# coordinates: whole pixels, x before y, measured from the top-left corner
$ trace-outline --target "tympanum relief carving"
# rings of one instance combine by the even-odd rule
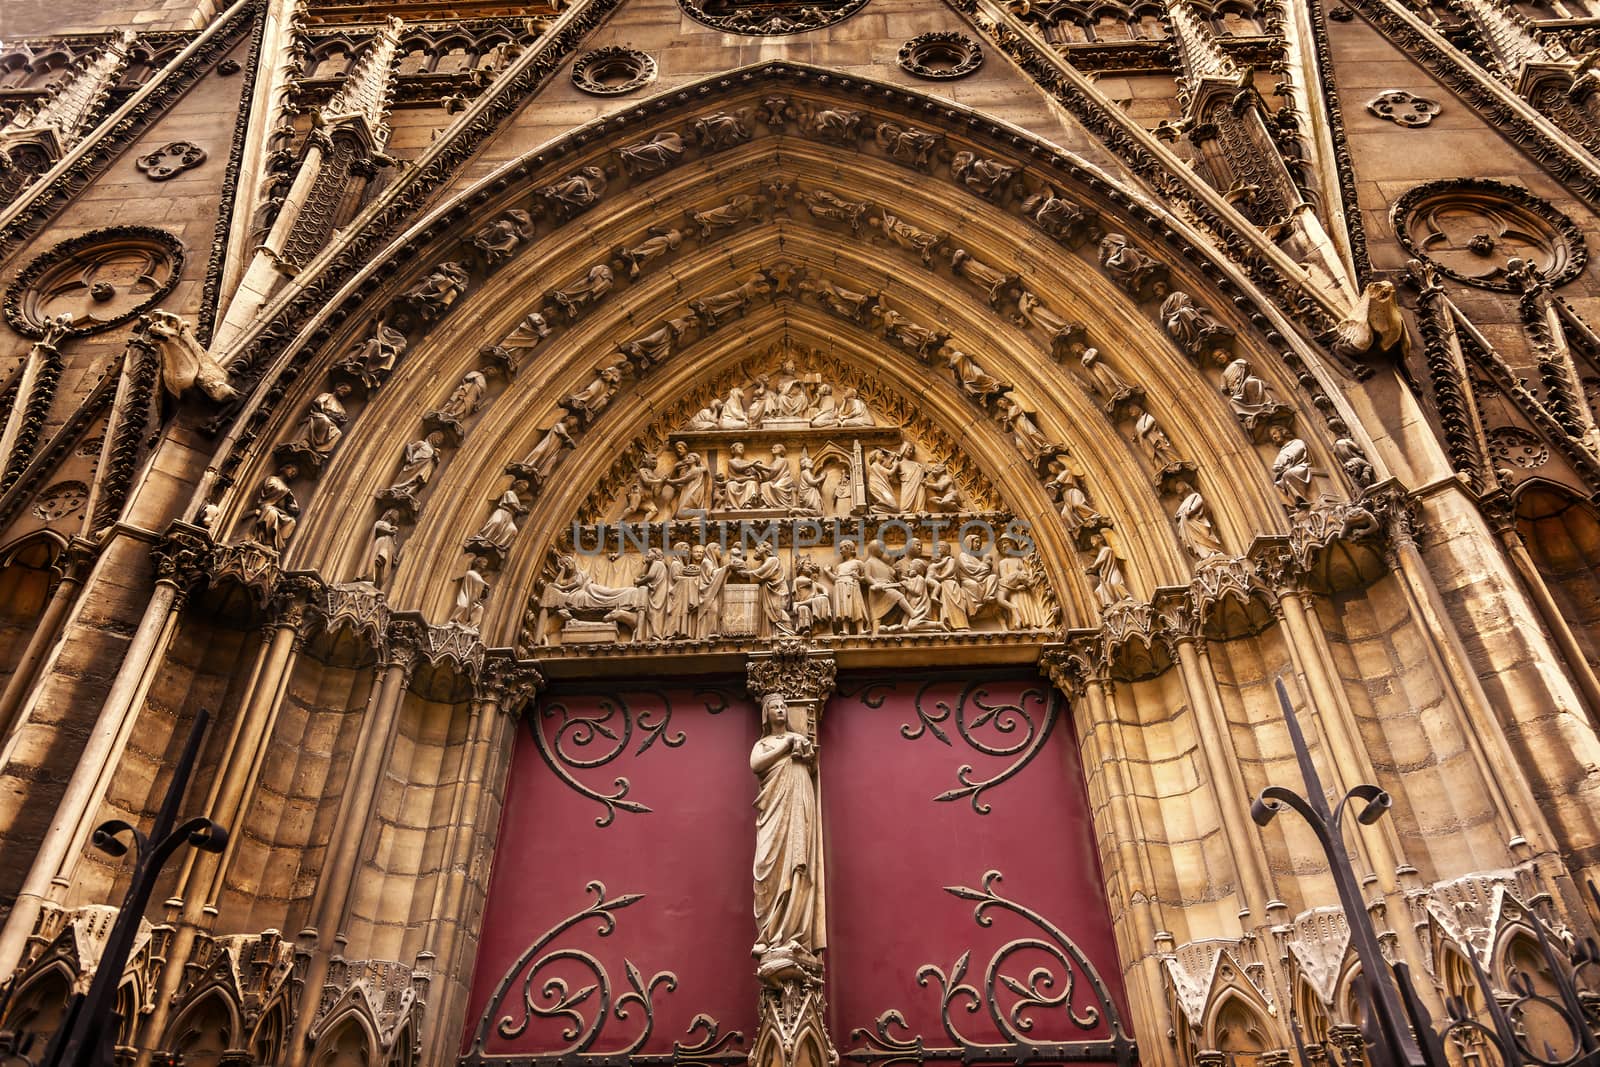
[[[548,559],[540,588],[531,602],[524,640],[529,646],[734,641],[798,634],[844,638],[894,635],[1033,632],[1051,625],[1058,611],[1025,528],[997,506],[995,493],[957,450],[922,420],[829,357],[779,347],[762,361],[725,374],[680,405],[672,426],[648,433]],[[568,419],[558,423],[517,471],[529,474],[564,448]]]

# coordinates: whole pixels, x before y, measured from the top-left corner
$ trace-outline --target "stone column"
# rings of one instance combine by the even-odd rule
[[[758,1008],[758,1026],[749,1059],[750,1067],[827,1067],[838,1062],[838,1054],[827,1029],[822,940],[826,930],[826,879],[823,867],[822,782],[820,772],[815,775],[816,824],[815,851],[810,860],[816,901],[812,924],[815,944],[769,944],[759,955],[758,976],[761,980]],[[835,688],[836,665],[831,656],[815,651],[798,641],[782,641],[767,653],[751,654],[747,663],[747,687],[766,713],[767,703],[775,698],[788,707],[787,730],[806,735],[814,751],[823,706]],[[796,720],[804,714],[804,727]]]
[[[337,951],[368,824],[375,806],[382,777],[394,741],[400,710],[423,640],[420,624],[405,620],[393,620],[379,668],[380,675],[357,738],[344,791],[310,909],[311,923],[301,936],[302,943],[315,945],[306,967],[300,1002],[286,1046],[284,1067],[304,1067],[311,1053],[306,1039],[315,1019],[331,956]]]
[[[1123,976],[1136,969],[1142,980],[1124,982],[1136,1023],[1144,1023],[1141,1033],[1145,1041],[1167,1032],[1171,1025],[1165,1003],[1156,994],[1162,987],[1161,965],[1157,942],[1172,937],[1166,930],[1153,867],[1145,844],[1148,840],[1127,775],[1127,751],[1113,704],[1112,686],[1097,639],[1084,638],[1042,653],[1041,668],[1056,686],[1083,710],[1080,731],[1080,755],[1086,782],[1101,781],[1105,808],[1110,820],[1110,839],[1115,842],[1115,854],[1101,853],[1103,869],[1120,871],[1125,891],[1121,905],[1132,929],[1123,933],[1129,955]]]
[[[66,562],[60,566],[60,577],[49,601],[37,621],[16,667],[0,695],[0,744],[7,740],[17,721],[19,710],[35,679],[35,673],[59,635],[62,625],[93,562],[94,547],[86,541],[74,539],[63,553]]]
[[[536,663],[497,655],[487,660],[478,690],[470,706],[467,735],[434,897],[424,951],[434,953],[442,979],[432,987],[433,996],[421,1036],[423,1063],[449,1063],[463,1027],[476,944],[474,916],[481,915],[489,872],[486,866],[475,871],[474,859],[486,840],[494,839],[498,823],[485,809],[486,794],[503,790],[516,723],[545,681]]]
[[[271,606],[271,613],[251,677],[204,811],[231,832],[227,848],[221,856],[190,850],[181,869],[173,898],[168,901],[169,917],[176,927],[150,1015],[144,1024],[138,1067],[149,1065],[165,1030],[172,1003],[182,984],[197,933],[210,930],[217,914],[218,899],[240,837],[241,816],[260,776],[261,766],[287,685],[301,647],[300,638],[307,611],[318,590],[314,583],[296,578],[280,581]]]
[[[58,889],[67,887],[75,860],[89,836],[95,816],[159,662],[169,644],[188,591],[201,579],[210,553],[210,540],[198,529],[176,523],[155,549],[157,579],[146,609],[83,749],[0,938],[0,974],[9,974],[19,961],[42,904]]]

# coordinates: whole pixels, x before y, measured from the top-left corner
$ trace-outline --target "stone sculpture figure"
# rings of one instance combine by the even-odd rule
[[[770,543],[763,541],[757,544],[750,559],[743,569],[744,576],[759,587],[757,602],[756,637],[761,639],[793,633],[789,608],[789,587],[783,564]]]
[[[530,479],[535,488],[542,487],[559,459],[561,448],[575,448],[576,444],[570,432],[577,424],[576,419],[568,416],[559,420],[549,428],[517,468],[517,473]]]
[[[1270,440],[1281,447],[1272,464],[1274,482],[1287,503],[1295,507],[1308,506],[1311,502],[1314,472],[1311,462],[1309,448],[1303,440],[1294,437],[1286,427],[1274,426],[1271,431]]]
[[[389,497],[402,497],[414,500],[416,495],[429,482],[441,459],[440,450],[444,440],[443,435],[436,432],[406,444],[403,452],[402,463],[397,479],[382,495]]]
[[[680,320],[673,319],[666,322],[656,329],[640,337],[619,346],[618,351],[629,358],[641,371],[660,364],[671,356],[673,346],[681,335]]]
[[[383,324],[377,324],[374,334],[353,350],[335,368],[350,378],[360,381],[364,390],[371,393],[392,371],[399,357],[405,353],[408,344],[405,335],[398,330]]]
[[[847,109],[821,109],[801,118],[801,128],[812,136],[842,144],[851,144],[858,138],[863,117],[861,112]]]
[[[465,269],[459,262],[447,261],[437,265],[426,279],[405,293],[403,299],[415,309],[424,322],[431,322],[442,316],[469,289],[470,277]]]
[[[293,444],[296,449],[310,454],[318,460],[325,460],[333,451],[343,434],[343,427],[348,418],[346,410],[341,401],[351,393],[351,386],[340,383],[333,391],[320,393],[313,400]]]
[[[742,112],[738,114],[718,113],[696,119],[689,125],[698,145],[707,150],[721,150],[749,140],[751,133],[748,124],[748,115]]]
[[[384,587],[394,568],[400,554],[400,546],[398,540],[400,514],[396,509],[386,509],[374,523],[368,557],[372,583],[380,588]]]
[[[1238,357],[1229,363],[1221,373],[1221,385],[1236,413],[1241,416],[1254,416],[1270,411],[1278,406],[1270,385],[1253,373],[1253,367],[1245,357]]]
[[[810,634],[831,621],[833,612],[830,594],[820,580],[821,570],[815,559],[803,555],[797,562],[794,576],[791,583],[791,599],[794,615],[794,627],[800,634]]]
[[[1089,215],[1085,210],[1070,202],[1056,196],[1054,190],[1046,187],[1042,192],[1028,196],[1022,201],[1021,210],[1049,235],[1063,242],[1075,242],[1088,225]]]
[[[1211,521],[1208,505],[1201,494],[1186,480],[1179,480],[1174,485],[1174,492],[1181,500],[1173,516],[1180,543],[1197,559],[1201,561],[1224,554],[1224,549]]]
[[[845,224],[849,226],[853,234],[859,235],[865,218],[874,206],[869,202],[859,202],[846,200],[825,189],[817,189],[809,192],[799,192],[796,197],[805,205],[812,216]]]
[[[950,255],[951,267],[955,273],[966,278],[982,290],[991,307],[999,308],[1004,300],[1018,291],[1019,275],[1001,271],[978,259],[965,249],[956,249]]]
[[[719,230],[729,229],[756,218],[765,203],[763,198],[746,194],[737,194],[722,205],[702,211],[689,211],[688,215],[691,221],[699,227],[701,240],[708,240]]]
[[[511,257],[522,242],[533,234],[533,222],[528,213],[520,210],[510,210],[498,219],[481,228],[472,236],[472,243],[480,252],[488,265],[495,265]]]
[[[160,362],[162,385],[171,396],[179,397],[192,388],[197,388],[213,401],[220,402],[235,398],[239,394],[230,384],[228,371],[217,362],[199,341],[191,324],[180,316],[166,311],[156,310],[140,319],[146,337],[155,342]]]
[[[990,375],[967,354],[950,346],[946,351],[946,362],[954,373],[958,386],[965,395],[981,403],[985,403],[1006,390],[1006,385]]]
[[[672,557],[667,561],[669,581],[665,612],[661,635],[665,640],[690,640],[695,638],[695,617],[700,601],[700,579],[704,568],[705,546],[697,544],[691,548],[687,542],[674,543]]]
[[[1081,324],[1064,319],[1042,303],[1037,295],[1023,288],[1018,295],[1018,317],[1023,324],[1039,327],[1050,339],[1052,357],[1060,361],[1075,352],[1083,349],[1085,330]]]
[[[501,342],[504,347],[514,350],[532,350],[553,331],[543,313],[534,312],[527,315]]]
[[[633,178],[645,177],[665,171],[677,163],[686,151],[682,136],[675,132],[667,131],[658,133],[648,140],[619,148],[617,153],[619,162],[624,172]]]
[[[776,442],[771,448],[770,461],[760,468],[759,498],[766,507],[790,511],[797,507],[797,494],[793,473],[788,460],[785,446]]]
[[[857,543],[846,539],[837,546],[841,561],[835,566],[824,567],[824,571],[833,582],[833,613],[839,633],[861,634],[868,626],[868,616],[864,585],[865,573],[864,566],[857,556]]]
[[[277,552],[283,552],[297,525],[300,509],[289,483],[299,471],[292,465],[288,465],[264,479],[256,494],[256,504],[253,514],[252,539]]]
[[[1136,297],[1159,296],[1165,293],[1165,268],[1157,261],[1133,245],[1121,233],[1109,233],[1102,237],[1099,248],[1099,262],[1108,275],[1121,287]]]
[[[646,238],[632,248],[619,246],[612,254],[626,268],[631,279],[637,279],[649,262],[677,249],[683,240],[683,231],[676,228],[651,227],[647,232]]]
[[[1104,517],[1093,508],[1078,476],[1065,462],[1059,462],[1057,473],[1050,481],[1048,486],[1060,505],[1059,512],[1070,532],[1076,537],[1082,530],[1098,528],[1106,524]]]
[[[1181,349],[1191,356],[1225,360],[1231,348],[1234,336],[1232,329],[1221,323],[1209,309],[1196,303],[1187,293],[1177,289],[1167,296],[1160,309],[1160,319],[1165,330]]]
[[[1091,537],[1091,547],[1097,554],[1085,573],[1093,580],[1095,597],[1103,610],[1133,598],[1122,574],[1121,562],[1102,534],[1096,533]]]
[[[771,293],[771,282],[763,276],[755,276],[735,288],[691,301],[687,304],[707,330],[712,330],[727,320],[739,317],[746,313],[756,297]]]
[[[745,458],[746,446],[743,442],[734,442],[729,447],[729,457],[726,462],[727,471],[724,483],[724,491],[728,507],[735,509],[745,509],[751,507],[758,498],[761,483],[765,468],[761,461]]]
[[[614,283],[614,275],[610,267],[602,263],[593,265],[581,279],[562,289],[552,290],[550,298],[570,320],[575,320],[586,306],[597,301],[612,290]]]
[[[821,886],[818,882],[820,849],[820,815],[814,771],[817,747],[805,734],[794,730],[784,696],[770,692],[763,698],[761,708],[764,734],[755,744],[749,761],[758,780],[756,846],[753,868],[754,905],[757,939],[752,951],[758,961],[757,974],[765,982],[775,985],[820,968],[815,954],[823,948],[820,917]]]
[[[1089,375],[1096,391],[1101,397],[1107,411],[1113,411],[1119,404],[1136,395],[1142,395],[1142,391],[1128,383],[1117,371],[1104,361],[1095,347],[1085,349],[1080,362]]]
[[[952,176],[980,197],[994,201],[1001,199],[1019,172],[1020,168],[991,159],[979,157],[967,150],[955,154],[950,165]]]
[[[935,233],[923,230],[886,211],[880,210],[878,214],[868,220],[868,225],[880,231],[884,237],[901,247],[917,254],[925,266],[932,268],[934,252],[948,240],[948,233]]]
[[[1351,437],[1343,436],[1336,439],[1333,445],[1334,455],[1343,468],[1357,486],[1364,488],[1373,484],[1376,478],[1375,469],[1359,445]]]
[[[961,502],[959,489],[944,463],[933,463],[928,466],[923,485],[927,506],[933,511],[952,512],[961,510]]]
[[[913,127],[904,127],[892,122],[883,122],[877,126],[874,132],[874,140],[891,157],[901,162],[926,170],[931,166],[936,152],[944,140],[943,136]]]
[[[514,489],[507,489],[498,499],[489,517],[472,540],[484,542],[503,553],[510,548],[518,532],[517,517],[525,511],[518,495]]]
[[[1410,353],[1410,338],[1397,301],[1394,285],[1385,279],[1368,283],[1347,317],[1336,326],[1331,346],[1335,354],[1360,364],[1389,361],[1404,365]]]
[[[892,309],[879,306],[873,309],[872,314],[881,320],[886,336],[914,354],[925,363],[930,361],[950,336],[948,332],[927,327],[910,320]]]
[[[674,488],[677,501],[676,515],[680,517],[705,510],[709,503],[711,473],[699,453],[689,450],[685,442],[680,441],[675,444],[676,460],[673,470],[667,477],[668,484]]]
[[[1008,394],[998,399],[998,419],[1002,427],[1011,433],[1017,446],[1030,461],[1036,463],[1058,451],[1057,447],[1048,440],[1033,419],[1016,398]]]
[[[562,400],[561,405],[569,414],[580,417],[585,425],[590,424],[609,403],[620,388],[625,364],[619,363],[598,368],[593,378],[580,390]]]
[[[639,586],[619,588],[600,585],[579,565],[576,558],[567,554],[557,554],[557,574],[541,588],[536,630],[540,644],[549,644],[549,627],[552,617],[571,622],[583,616],[589,620],[626,625],[637,638],[637,628],[644,604],[643,595]]]
[[[876,307],[879,298],[877,294],[863,293],[840,288],[827,278],[802,280],[798,286],[800,292],[812,295],[824,306],[838,316],[858,322],[865,322],[868,314]]]
[[[441,421],[457,426],[477,411],[488,388],[486,376],[481,372],[475,370],[467,373],[441,407],[430,415]]]
[[[479,630],[484,610],[484,603],[489,595],[490,587],[482,572],[487,562],[480,557],[473,557],[465,573],[458,580],[458,588],[454,607],[447,622],[474,631]]]
[[[1159,426],[1153,414],[1135,404],[1131,409],[1135,419],[1135,433],[1146,454],[1158,470],[1165,470],[1179,465],[1181,461],[1165,432]]]
[[[826,471],[817,469],[811,456],[803,451],[799,461],[800,467],[797,492],[797,507],[800,512],[810,515],[821,515],[823,511],[823,489],[826,476]]]
[[[666,639],[665,627],[667,606],[670,589],[670,572],[661,548],[653,547],[647,552],[639,574],[635,580],[635,586],[641,590],[640,611],[634,633],[634,641],[649,641]]]
[[[557,182],[539,189],[536,195],[563,216],[576,214],[592,206],[603,196],[607,186],[607,180],[600,167],[587,166]]]
[[[705,546],[705,559],[699,578],[699,601],[695,615],[695,639],[700,640],[714,639],[720,635],[721,595],[731,568],[729,563],[723,560],[718,545],[714,543]]]

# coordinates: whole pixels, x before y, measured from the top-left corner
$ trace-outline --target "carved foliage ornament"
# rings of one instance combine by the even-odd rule
[[[4,314],[10,325],[26,337],[43,338],[48,321],[64,313],[73,315],[69,334],[82,336],[95,333],[123,324],[156,304],[170,292],[181,274],[185,250],[177,237],[164,231],[142,226],[122,226],[93,231],[57,244],[24,267],[4,293]]]
[[[694,20],[722,31],[755,36],[777,36],[798,33],[830,26],[848,17],[866,5],[867,0],[791,0],[787,2],[739,3],[734,0],[679,0],[679,6]]]
[[[1408,252],[1454,280],[1482,288],[1508,292],[1517,289],[1507,270],[1508,259],[1519,258],[1531,262],[1550,285],[1559,286],[1577,277],[1586,262],[1587,252],[1581,231],[1568,216],[1522,187],[1488,179],[1450,179],[1423,184],[1406,192],[1393,206],[1393,222],[1398,240]]]
[[[642,87],[655,79],[657,71],[656,60],[644,52],[622,47],[612,46],[585,53],[576,60],[572,72],[572,79],[577,88],[592,95],[605,96],[621,95]]]
[[[983,54],[976,41],[958,32],[929,32],[908,41],[898,52],[898,63],[907,72],[919,77],[931,79],[952,79],[971,74],[979,68],[983,61]]]
[[[1416,128],[1427,126],[1441,110],[1441,106],[1437,101],[1419,96],[1407,90],[1392,89],[1383,91],[1367,103],[1367,109],[1375,116],[1392,121],[1400,126]]]
[[[137,159],[135,164],[137,169],[153,181],[165,181],[206,161],[207,154],[200,146],[188,141],[175,141],[167,144]]]

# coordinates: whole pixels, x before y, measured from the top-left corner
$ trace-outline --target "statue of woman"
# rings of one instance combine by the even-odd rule
[[[763,734],[751,752],[751,767],[758,779],[756,847],[753,867],[755,919],[759,934],[752,953],[761,959],[758,972],[766,980],[776,980],[815,963],[815,952],[820,949],[818,868],[820,828],[818,800],[814,775],[815,743],[791,728],[786,700],[779,694],[768,694],[762,701]]]

